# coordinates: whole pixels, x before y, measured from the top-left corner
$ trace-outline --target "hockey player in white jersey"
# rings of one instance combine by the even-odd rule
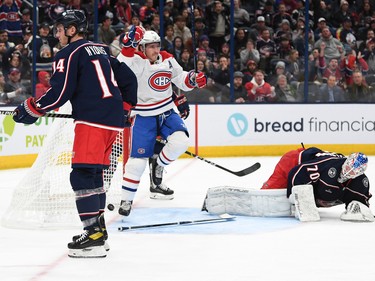
[[[172,89],[172,83],[183,91],[190,91],[196,87],[203,88],[208,80],[202,72],[197,73],[193,70],[188,72],[183,70],[172,55],[164,51],[160,51],[160,37],[155,31],[146,31],[141,27],[134,25],[122,39],[123,49],[117,57],[119,61],[124,62],[132,69],[138,79],[138,101],[132,112],[134,116],[133,125],[130,130],[130,156],[125,165],[122,189],[122,196],[119,210],[119,214],[126,216],[130,214],[132,203],[139,185],[141,177],[146,167],[149,158],[153,157],[150,163],[150,198],[157,199],[173,199],[174,192],[165,185],[162,181],[164,167],[170,164],[187,150],[189,134],[183,120],[189,115],[189,107],[186,97],[182,95],[177,96]],[[158,155],[154,155],[155,141],[157,136],[161,136],[164,140],[168,140]],[[176,105],[180,114],[178,114],[173,110]]]

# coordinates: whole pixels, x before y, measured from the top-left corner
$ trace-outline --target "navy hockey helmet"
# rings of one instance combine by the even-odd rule
[[[68,28],[71,26],[75,26],[77,30],[77,33],[86,33],[88,28],[87,20],[85,15],[83,11],[81,10],[66,10],[60,14],[56,20],[55,25],[62,24],[66,30]]]

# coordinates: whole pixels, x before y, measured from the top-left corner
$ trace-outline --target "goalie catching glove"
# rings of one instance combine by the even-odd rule
[[[174,93],[173,92],[172,98],[179,112],[181,118],[183,119],[187,119],[189,115],[190,111],[190,107],[187,99],[185,95],[183,94],[179,95],[179,96]]]
[[[35,98],[31,97],[30,97],[18,106],[17,107],[14,111],[13,120],[18,123],[31,124],[35,123],[38,119],[40,117],[45,115],[45,113],[43,110],[39,109],[35,103]]]
[[[136,48],[141,40],[143,39],[145,33],[145,29],[142,27],[133,25],[129,31],[130,32],[126,33],[123,37],[120,37],[120,41],[124,47],[129,47]]]
[[[194,70],[190,70],[188,74],[185,81],[186,85],[191,86],[189,87],[194,88],[196,87],[201,88],[205,87],[207,83],[207,79],[206,75],[202,72],[198,71],[198,73],[197,74]]]

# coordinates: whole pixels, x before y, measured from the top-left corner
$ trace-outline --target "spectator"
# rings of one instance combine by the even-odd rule
[[[286,65],[284,61],[278,61],[275,66],[275,71],[267,76],[266,81],[271,85],[276,85],[278,80],[279,75],[283,75],[287,78],[287,82],[290,83],[296,81],[297,81],[291,74],[291,73],[286,70]]]
[[[367,63],[369,68],[368,73],[369,74],[373,76],[375,75],[375,38],[373,38],[366,41],[366,47],[363,52],[364,53],[363,58]]]
[[[275,89],[275,101],[278,102],[297,102],[301,101],[301,98],[297,96],[297,91],[295,87],[293,87],[289,84],[288,83],[287,78],[285,75],[281,74],[282,75],[277,76],[277,81]]]
[[[230,76],[229,61],[227,57],[223,56],[222,56],[218,58],[219,63],[218,67],[213,70],[212,79],[214,80],[216,88],[220,91],[221,91],[226,84],[230,82]]]
[[[320,48],[321,45],[324,41],[325,45],[325,51],[324,55],[326,59],[336,58],[339,59],[344,51],[344,47],[342,43],[337,39],[333,37],[328,27],[324,27],[322,31],[322,35],[320,39],[319,40],[315,42],[314,48]]]
[[[186,48],[182,49],[181,58],[177,60],[177,61],[185,71],[189,71],[193,69],[194,69],[194,64],[191,58],[191,55],[188,49]]]
[[[40,71],[38,74],[39,83],[36,84],[35,98],[37,99],[45,93],[50,87],[50,80],[51,76],[50,73],[49,73],[45,71]]]
[[[245,9],[241,8],[241,1],[239,0],[234,0],[234,26],[237,27],[244,27],[249,26],[250,21],[250,17],[248,12]]]
[[[373,29],[369,29],[367,32],[366,37],[360,44],[358,48],[358,52],[359,51],[362,53],[364,53],[364,50],[367,49],[368,49],[368,43],[372,42],[371,41],[371,39],[375,38],[375,33]]]
[[[265,24],[268,27],[272,27],[272,20],[273,16],[275,13],[273,4],[273,0],[267,0],[265,3],[261,16],[264,18]]]
[[[287,38],[291,43],[293,37],[292,30],[290,26],[290,22],[286,19],[283,19],[279,27],[276,31],[273,38],[274,38],[275,43],[278,44],[281,42],[281,38]]]
[[[270,39],[270,33],[268,29],[263,29],[261,33],[261,37],[259,39],[256,43],[256,47],[260,54],[260,57],[259,68],[267,73],[269,72],[271,68],[270,63],[272,59],[276,58],[276,45],[274,41]]]
[[[236,59],[240,59],[240,52],[245,49],[246,49],[246,47],[248,39],[248,33],[246,29],[244,28],[238,28],[235,33],[234,38],[234,55]]]
[[[320,86],[319,91],[316,98],[316,102],[344,102],[348,99],[346,99],[344,90],[339,86],[337,84],[336,76],[334,75],[329,75],[327,79],[327,83],[324,83]]]
[[[323,30],[323,29],[328,28],[329,28],[329,30],[332,35],[335,34],[336,34],[336,29],[332,27],[327,25],[327,23],[326,19],[322,17],[318,19],[317,27],[314,32],[314,37],[315,41],[317,41],[321,38]]]
[[[109,15],[103,17],[102,23],[98,28],[98,33],[97,31],[98,36],[98,40],[103,43],[109,45],[112,43],[116,36],[116,34],[115,30],[111,28],[113,14],[111,18]]]
[[[116,4],[115,5],[115,12],[116,18],[120,21],[116,24],[117,28],[125,28],[127,29],[131,24],[132,26],[132,18],[135,14],[128,0],[117,0]],[[151,6],[152,8],[152,3]]]
[[[211,78],[214,68],[214,64],[216,63],[211,62],[207,57],[206,51],[204,50],[198,50],[197,55],[197,62],[198,60],[203,62],[207,71],[209,77],[210,76]]]
[[[346,18],[351,18],[352,15],[351,14],[349,8],[349,3],[346,1],[344,0],[340,2],[340,8],[333,16],[331,20],[332,25],[336,28],[339,28]]]
[[[184,18],[182,16],[178,16],[175,18],[174,29],[174,35],[177,36],[178,36],[183,39],[182,40],[183,44],[186,44],[187,40],[193,37],[192,36],[190,29],[186,26],[186,22]]]
[[[248,101],[247,92],[245,88],[242,83],[243,83],[243,79],[244,75],[241,71],[235,71],[233,75],[233,86],[234,90],[233,97],[231,97],[230,92],[230,83],[229,83],[224,87],[223,88],[221,96],[221,102],[224,103],[230,103],[228,102],[237,103],[245,103]]]
[[[210,40],[210,47],[214,49],[218,54],[219,48],[226,41],[225,36],[230,33],[229,30],[230,23],[229,22],[229,8],[220,1],[214,1],[206,6],[205,14],[206,16],[206,21],[208,28],[208,33]]]
[[[361,53],[362,52],[358,52],[358,56],[354,49],[351,54],[349,54],[346,58],[341,60],[340,64],[340,68],[341,70],[344,74],[346,86],[350,86],[353,82],[353,72],[357,70],[361,72],[363,76],[367,75],[368,70],[368,66]]]
[[[374,101],[373,94],[366,82],[360,70],[355,70],[353,73],[353,82],[352,84],[348,86],[347,90],[348,96],[348,101],[351,102],[366,102],[364,103],[372,102]]]
[[[203,35],[207,35],[208,33],[208,29],[204,22],[204,19],[201,17],[196,17],[195,20],[195,32],[199,33],[198,34],[198,38],[199,38]]]
[[[292,12],[298,9],[299,7],[299,5],[297,1],[295,0],[283,0],[279,3],[281,3],[285,5],[285,9],[287,13],[292,14]]]
[[[31,89],[30,85],[26,85],[22,84],[21,79],[21,73],[19,69],[17,68],[11,68],[8,75],[8,80],[5,84],[4,89],[4,91],[7,95],[8,100],[8,104],[15,105],[20,103],[31,96]]]
[[[168,7],[170,6],[165,6],[163,11],[164,29],[166,29],[169,25],[173,26],[173,18],[171,12],[172,9]],[[168,3],[173,3],[172,1]]]
[[[291,16],[287,11],[285,4],[281,3],[280,3],[278,8],[278,12],[274,14],[272,21],[272,26],[275,31],[280,25],[284,19],[288,20],[292,27],[294,26],[292,17]]]
[[[338,28],[336,35],[339,40],[343,43],[344,47],[344,49],[348,49],[355,50],[357,49],[356,41],[357,41],[355,34],[354,36],[354,31],[352,28],[352,20],[349,16],[343,20],[342,27]]]
[[[273,36],[273,29],[269,27],[266,26],[265,22],[265,18],[262,16],[258,16],[257,18],[257,22],[250,27],[249,35],[250,39],[251,39],[255,42],[260,39],[262,31],[265,29],[267,29],[268,30],[270,34],[270,38],[274,37]]]
[[[48,22],[44,22],[39,25],[38,32],[39,30],[39,36],[36,36],[35,41],[36,39],[36,70],[39,71],[45,70],[46,71],[50,71],[52,68],[52,63],[54,54],[53,53],[53,47],[59,42],[54,37],[50,35],[50,27]],[[30,59],[31,61],[33,54],[34,56],[33,49],[33,43],[32,41],[28,44]]]
[[[246,67],[249,60],[253,60],[254,62],[258,63],[260,59],[260,55],[258,50],[255,48],[254,43],[251,39],[248,39],[246,46],[246,48],[241,51],[240,50],[241,69],[247,68]]]
[[[299,52],[296,50],[291,50],[291,51],[288,57],[287,62],[288,64],[286,69],[292,76],[296,81],[302,81],[303,79],[304,71],[304,67],[299,57]]]
[[[144,25],[148,24],[149,25],[151,24],[152,16],[157,13],[157,11],[153,6],[153,0],[146,0],[145,3],[145,5],[140,8],[139,11],[139,16],[141,21]],[[118,0],[120,1],[127,2],[126,0]]]
[[[209,37],[206,35],[202,35],[199,40],[198,52],[200,50],[204,50],[206,51],[206,55],[209,60],[213,62],[214,61],[216,61],[216,54],[214,49],[210,48],[209,43]]]
[[[0,70],[3,69],[3,60],[7,50],[5,43],[1,42],[0,43]]]
[[[218,57],[223,56],[225,56],[229,58],[230,56],[230,46],[226,41],[225,44],[224,42],[220,48],[220,50],[218,56]]]
[[[5,30],[0,30],[0,42],[5,43],[5,46],[7,50],[12,47],[15,47],[15,44],[14,43],[9,41],[9,39],[8,32]]]
[[[248,82],[249,82],[253,79],[255,72],[257,69],[257,62],[253,60],[249,59],[247,63],[247,67],[246,69],[242,71],[244,75],[243,79],[243,83],[244,85]]]
[[[287,59],[292,50],[294,49],[292,44],[290,40],[286,36],[282,35],[279,39],[280,41],[278,45],[277,43],[277,53],[279,57],[279,58],[284,60]]]
[[[172,25],[168,25],[166,28],[165,32],[165,36],[162,41],[161,48],[162,46],[162,50],[164,50],[170,53],[173,53],[173,41],[175,37],[174,34],[174,30]]]
[[[21,51],[22,49],[22,45],[18,45],[14,48],[10,48],[6,53],[4,57],[3,64],[3,72],[7,77],[8,79],[10,72],[11,69],[16,68],[19,70],[20,74],[20,78],[26,80],[30,80],[31,74],[30,62],[29,61],[26,57],[22,55]]]
[[[8,94],[12,97],[13,96],[17,95],[17,93],[5,93],[4,89],[5,85],[5,78],[2,72],[0,70],[0,105],[5,105],[9,103]],[[21,91],[20,89],[19,92]]]
[[[316,4],[318,1],[319,3],[315,9],[314,10],[314,14],[315,22],[320,30],[325,26],[320,27],[320,23],[322,18],[324,20],[324,24],[326,24],[326,20],[328,22],[330,22],[333,15],[332,14],[333,9],[332,8],[329,2],[331,2],[331,0],[326,1],[316,0]],[[332,29],[332,34],[334,34],[334,32]],[[318,37],[316,40],[320,39],[319,38],[319,35]],[[317,22],[315,21],[318,20]]]
[[[264,102],[274,102],[275,100],[276,95],[274,91],[275,90],[273,86],[272,86],[268,83],[264,81],[264,74],[262,70],[256,70],[253,79],[249,82],[245,84],[245,87],[247,91],[249,100],[251,102],[261,103]]]
[[[152,30],[159,34],[160,32],[160,18],[159,14],[153,14],[151,19],[150,30]]]
[[[20,17],[19,13],[22,2],[19,0],[3,0],[0,9],[0,30],[4,30],[7,31],[9,37],[9,41],[14,43],[16,45],[22,43],[23,36]]]
[[[27,28],[31,30],[32,30],[33,25],[33,21],[31,19],[31,13],[29,9],[26,8],[22,10],[22,14],[21,23],[22,32],[24,35]]]
[[[176,59],[177,60],[181,58],[181,54],[183,49],[184,49],[184,46],[182,38],[179,36],[175,36],[174,40],[173,41],[173,50],[172,54]]]
[[[328,59],[328,67],[326,63],[327,60],[324,55],[325,53],[325,48],[326,46],[324,42],[323,42],[320,47],[319,62],[319,68],[322,78],[323,81],[327,81],[328,77],[332,75],[336,76],[336,81],[340,86],[344,82],[343,79],[343,75],[339,67],[338,59],[334,58]]]

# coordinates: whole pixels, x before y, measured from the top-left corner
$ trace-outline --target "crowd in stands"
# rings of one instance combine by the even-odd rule
[[[118,38],[133,25],[141,25],[147,30],[153,30],[159,33],[162,24],[163,34],[161,48],[173,54],[183,68],[188,71],[196,67],[208,76],[208,85],[203,89],[197,89],[186,94],[191,102],[212,103],[338,102],[375,102],[375,0],[309,0],[309,21],[306,23],[305,0],[262,0],[256,1],[234,0],[234,39],[230,43],[230,0],[194,0],[194,11],[191,11],[190,0],[145,0],[141,1],[121,0],[99,0],[99,14],[98,40],[110,46],[113,55],[117,55],[121,49]],[[2,0],[0,7],[0,105],[17,104],[30,95],[39,96],[48,88],[54,54],[62,48],[54,37],[52,28],[55,18],[66,9],[82,9],[91,23],[88,38],[93,39],[94,0],[38,0],[38,23],[34,23],[31,8],[22,0]],[[33,55],[35,55],[38,84],[33,92],[31,80]],[[37,24],[38,36],[32,37],[33,24]],[[305,92],[305,74],[307,70],[308,76],[307,96]],[[234,61],[230,60],[230,47],[233,43]],[[234,73],[230,76],[230,65],[234,65]],[[33,39],[36,45],[36,52],[32,52]],[[231,84],[235,90],[231,96]],[[160,1],[164,3],[162,12]]]

